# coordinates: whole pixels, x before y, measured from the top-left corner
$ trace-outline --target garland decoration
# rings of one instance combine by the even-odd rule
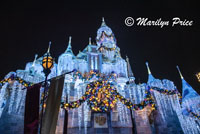
[[[87,102],[89,106],[93,111],[104,112],[110,111],[115,105],[117,101],[116,92],[116,90],[112,83],[110,83],[107,81],[102,81],[98,80],[98,81],[91,82],[91,83],[87,85],[85,94],[78,100],[70,103],[61,103],[61,107],[66,108],[64,109],[71,108],[76,108],[80,106],[83,102],[87,101]]]
[[[200,115],[193,112],[192,111],[192,110],[187,109],[188,113],[189,113],[194,117],[200,119]]]
[[[160,93],[167,95],[172,95],[177,94],[179,98],[179,103],[182,104],[182,97],[178,90],[177,89],[173,90],[162,89],[157,87],[151,87],[150,91],[153,91],[154,90],[159,92]]]
[[[90,106],[91,110],[98,112],[106,112],[112,110],[118,100],[120,101],[129,108],[133,109],[134,110],[140,110],[144,108],[148,105],[150,105],[154,111],[155,109],[155,103],[153,98],[149,90],[144,93],[146,93],[145,98],[142,102],[138,104],[134,104],[129,100],[128,100],[121,95],[121,94],[117,92],[116,87],[115,89],[114,84],[107,81],[98,81],[100,80],[92,82],[91,83],[87,85],[85,94],[79,99],[79,100],[68,103],[64,103],[64,102],[61,103],[61,107],[66,109],[67,110],[69,108],[76,108],[80,106],[83,102],[87,101],[88,105]]]
[[[151,89],[151,91],[154,90],[155,90],[161,93],[166,95],[170,95],[179,94],[178,90],[177,89],[175,90],[171,90],[163,89],[156,87],[151,87],[150,91]]]
[[[24,80],[19,77],[12,75],[8,78],[6,78],[1,81],[0,82],[0,87],[4,85],[6,83],[12,81],[17,81],[25,87],[28,87],[34,85],[32,84],[34,83],[28,82]]]
[[[146,91],[145,92],[145,97],[143,101],[142,101],[138,104],[134,104],[129,100],[125,99],[123,96],[119,95],[119,97],[118,97],[121,102],[127,106],[127,108],[130,108],[135,111],[136,110],[141,110],[143,109],[148,105],[152,107],[152,110],[155,110],[156,109],[155,102],[153,96],[152,96],[150,91],[148,90]]]

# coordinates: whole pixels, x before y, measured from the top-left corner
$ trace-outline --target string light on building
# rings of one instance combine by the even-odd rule
[[[198,80],[199,83],[200,81],[200,72],[199,72],[195,74],[197,75],[196,76]]]

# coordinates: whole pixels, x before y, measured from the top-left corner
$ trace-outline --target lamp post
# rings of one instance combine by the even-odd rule
[[[45,79],[44,90],[42,102],[41,118],[40,123],[40,134],[41,134],[42,130],[42,126],[43,114],[45,105],[44,100],[45,102],[45,97],[46,93],[47,83],[48,75],[50,74],[51,70],[53,67],[53,59],[50,54],[50,50],[51,42],[49,42],[49,47],[47,53],[44,54],[42,62],[43,71],[45,75]]]
[[[200,72],[199,72],[195,74],[197,75],[196,76],[198,80],[199,83],[200,81]]]

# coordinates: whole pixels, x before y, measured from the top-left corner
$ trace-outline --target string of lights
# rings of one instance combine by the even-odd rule
[[[140,110],[144,108],[148,105],[150,105],[154,111],[155,107],[155,103],[153,97],[150,92],[151,91],[146,91],[145,99],[140,103],[138,104],[134,104],[129,100],[128,100],[125,98],[119,93],[117,91],[113,84],[108,82],[109,81],[94,81],[87,85],[85,94],[79,99],[79,100],[68,103],[64,103],[64,102],[61,103],[61,107],[66,109],[77,108],[83,103],[86,101],[89,105],[90,107],[93,111],[104,112],[110,111],[115,105],[118,100],[120,101],[129,108],[133,110]]]
[[[0,86],[3,86],[5,83],[13,81],[17,81],[22,85],[27,88],[28,87],[32,86],[34,83],[28,82],[24,80],[19,77],[12,75],[8,78],[6,78],[1,81],[0,82]]]

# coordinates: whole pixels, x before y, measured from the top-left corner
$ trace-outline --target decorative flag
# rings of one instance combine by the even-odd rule
[[[62,93],[64,82],[64,75],[60,76],[53,79],[52,79],[49,90],[48,97],[47,99],[45,112],[43,117],[42,134],[55,134],[57,122],[59,112],[59,108],[60,106]]]
[[[26,96],[25,107],[24,124],[24,134],[36,134],[38,133],[39,117],[39,100],[41,84],[36,84],[32,86],[27,88],[27,92]]]

